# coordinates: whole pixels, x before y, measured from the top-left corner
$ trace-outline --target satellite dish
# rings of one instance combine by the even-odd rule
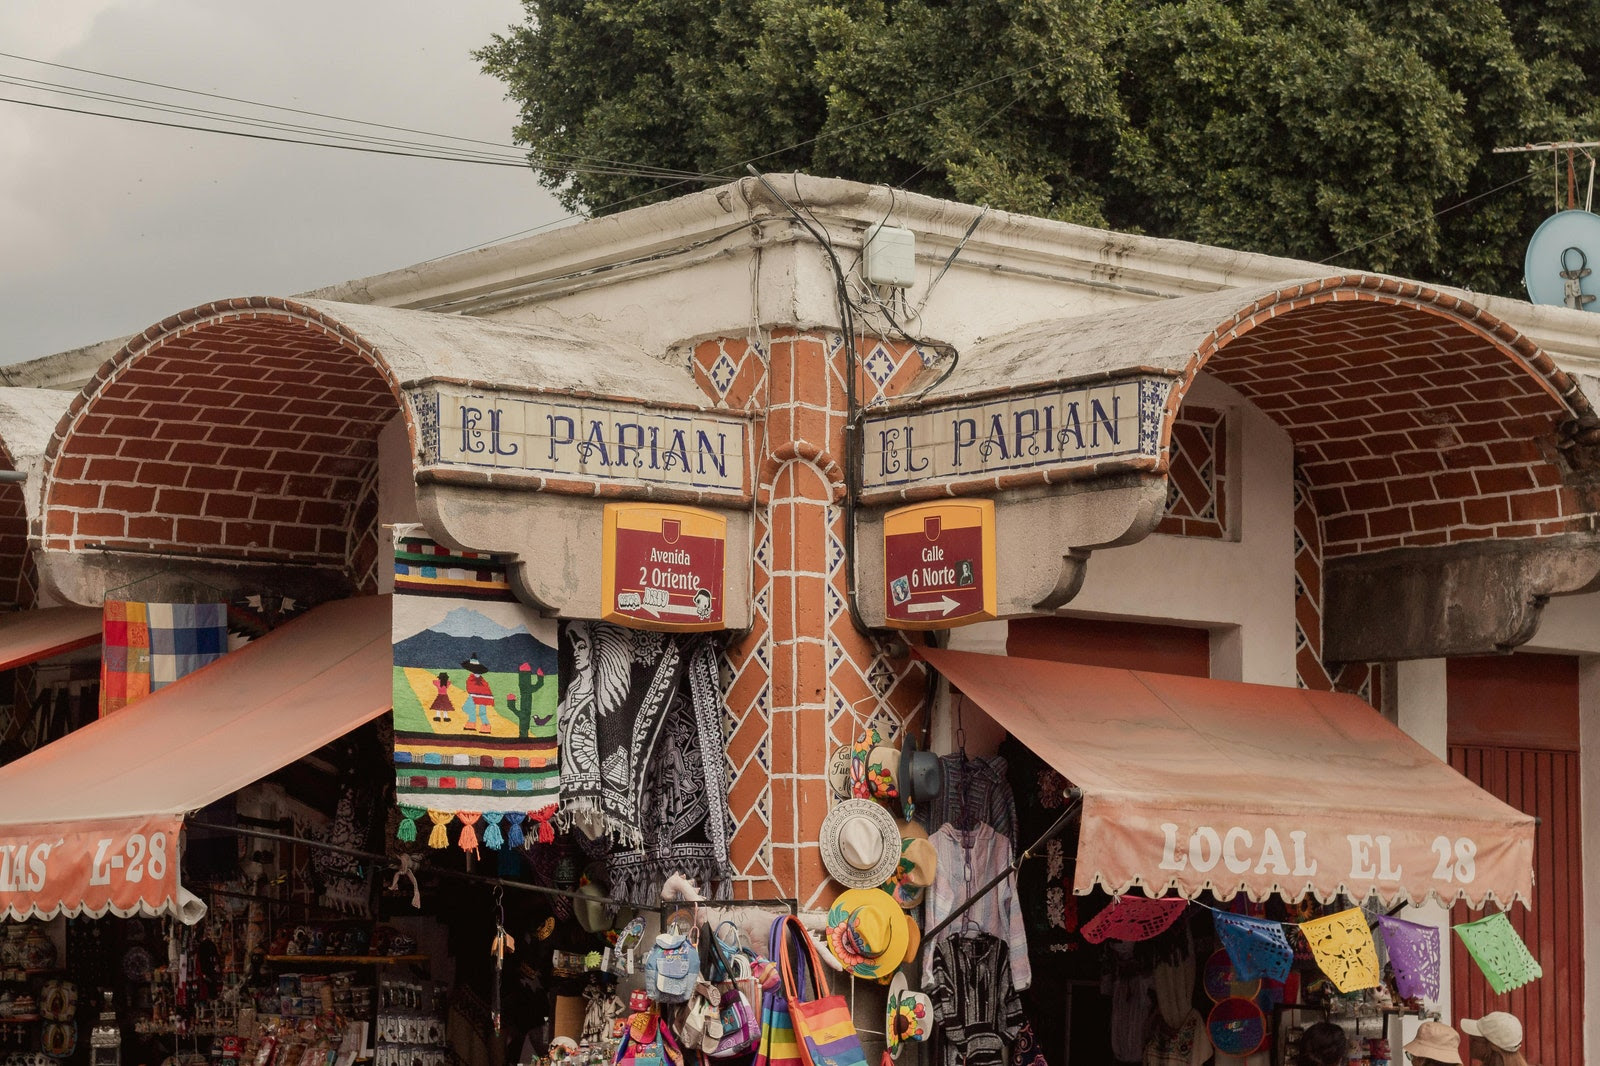
[[[1532,303],[1600,312],[1600,304],[1596,298],[1600,293],[1600,261],[1600,215],[1582,210],[1565,210],[1551,216],[1540,225],[1529,242],[1525,257],[1525,285]]]

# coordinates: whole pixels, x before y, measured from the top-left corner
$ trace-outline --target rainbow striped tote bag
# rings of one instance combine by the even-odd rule
[[[785,935],[781,943],[780,965],[790,1014],[806,1066],[866,1066],[865,1055],[847,1002],[842,995],[830,995],[825,971],[813,943],[796,917],[788,916],[782,919],[790,935]],[[795,974],[795,963],[792,957],[798,951],[803,952],[811,974],[814,996],[810,1001],[803,1000]]]
[[[781,979],[764,989],[762,998],[761,1036],[753,1066],[805,1066],[799,1041],[796,1036]],[[778,959],[782,950],[782,942],[787,929],[784,918],[777,918],[772,923],[769,934],[769,958]],[[807,965],[802,957],[801,966]]]

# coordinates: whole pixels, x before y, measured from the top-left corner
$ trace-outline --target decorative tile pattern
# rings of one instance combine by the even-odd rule
[[[1382,669],[1380,664],[1350,663],[1331,673],[1322,660],[1322,636],[1323,564],[1321,522],[1316,510],[1313,495],[1300,477],[1294,483],[1295,649],[1298,687],[1307,689],[1353,693],[1375,708],[1383,708]]]
[[[1228,424],[1226,411],[1185,405],[1173,424],[1170,439],[1168,485],[1166,513],[1156,532],[1175,535],[1224,539],[1230,537],[1228,500],[1227,455]]]
[[[896,361],[888,352],[882,343],[873,346],[862,361],[862,366],[881,392],[896,370]]]
[[[1161,423],[1164,415],[1166,401],[1171,388],[1171,380],[1150,378],[1141,380],[1139,386],[1139,449],[1141,453],[1152,456],[1159,455]]]

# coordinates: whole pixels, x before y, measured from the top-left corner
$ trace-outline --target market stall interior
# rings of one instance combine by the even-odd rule
[[[1347,1028],[1357,1060],[1388,1061],[1395,1017],[1430,1015],[1439,995],[1441,928],[1401,916],[1405,904],[1433,900],[1507,909],[1531,891],[1531,819],[1478,791],[1355,697],[923,648],[914,653],[947,683],[955,749],[938,755],[912,730],[885,737],[870,723],[829,759],[830,807],[817,835],[823,866],[841,891],[809,914],[793,900],[728,900],[731,775],[724,747],[720,646],[715,637],[542,619],[508,594],[503,567],[441,568],[438,546],[402,538],[395,595],[337,601],[299,612],[229,652],[219,632],[178,675],[0,769],[8,807],[1,816],[0,899],[11,922],[0,946],[0,1032],[10,1066],[63,1062],[240,1066],[495,1066],[508,1062],[735,1062],[850,1066],[877,1054],[935,1056],[947,1066],[1092,1062],[1296,1062],[1303,1027],[1329,1018]],[[1499,911],[1455,928],[1497,990],[1538,977],[1538,966]],[[959,716],[982,712],[1007,733],[995,752],[967,752]],[[105,660],[100,691],[111,695],[129,660]],[[146,604],[142,616],[180,615],[190,629],[223,623]],[[103,642],[129,638],[106,620]]]
[[[926,916],[929,942],[942,943],[945,927],[1009,945],[1011,987],[1020,991],[1016,1028],[1001,1031],[1052,1062],[1297,1062],[1298,1035],[1312,1022],[1333,1019],[1349,1031],[1352,1061],[1388,1061],[1398,1016],[1437,1016],[1442,929],[1400,916],[1408,903],[1462,901],[1497,909],[1455,928],[1497,993],[1539,977],[1539,966],[1507,922],[1503,911],[1531,894],[1533,820],[1478,790],[1356,697],[1119,669],[972,654],[931,647],[915,651],[949,683],[957,739],[963,713],[987,716],[1007,737],[991,755],[955,751],[941,760],[947,791],[924,811],[940,861]],[[974,893],[994,897],[994,906],[959,909]],[[1012,863],[1019,841],[1037,861]]]

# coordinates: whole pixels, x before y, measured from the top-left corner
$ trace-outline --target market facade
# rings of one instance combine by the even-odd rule
[[[569,634],[601,646],[609,624],[681,643],[684,678],[714,651],[718,730],[683,740],[712,809],[674,841],[696,879],[732,898],[825,912],[840,893],[839,807],[887,798],[839,784],[834,753],[877,739],[1068,780],[1080,793],[1075,852],[1056,849],[1034,921],[1031,1011],[1048,1062],[1123,1060],[1115,1034],[1093,1031],[1102,962],[1078,927],[1132,886],[1227,906],[1369,900],[1437,929],[1507,909],[1545,976],[1498,996],[1457,947],[1426,1004],[1449,1020],[1506,1008],[1523,1015],[1547,1064],[1600,1044],[1585,945],[1600,935],[1580,891],[1600,852],[1583,846],[1579,813],[1595,793],[1597,533],[1595,345],[1580,314],[1174,242],[1116,235],[832,181],[784,178],[781,196],[755,180],[302,297],[230,299],[172,315],[112,350],[68,354],[24,368],[52,390],[12,390],[0,435],[25,482],[11,486],[18,604],[38,612],[6,652],[26,690],[28,664],[104,637],[104,603],[251,602],[264,632],[287,601],[312,608],[277,634],[0,770],[12,841],[178,838],[199,811],[385,717],[391,706],[403,836],[525,847],[537,875],[539,849],[586,816],[626,844],[647,829],[565,761],[556,788],[542,654],[567,689],[592,666]],[[453,717],[484,701],[437,648],[402,666],[400,647],[421,632],[441,634],[456,603],[495,602],[477,642],[524,621],[523,662],[484,690],[495,716],[464,742]],[[14,913],[153,913],[180,907],[176,862],[163,880],[54,895],[56,873],[0,887]],[[888,222],[915,237],[914,277],[908,287],[868,285],[857,268],[868,227]],[[608,866],[613,887],[660,889],[658,854]],[[401,721],[397,670],[436,708],[432,722]],[[486,761],[477,786],[427,768],[459,756]],[[1011,835],[1047,812],[1010,781],[1018,809]],[[636,793],[651,752],[615,750]]]

